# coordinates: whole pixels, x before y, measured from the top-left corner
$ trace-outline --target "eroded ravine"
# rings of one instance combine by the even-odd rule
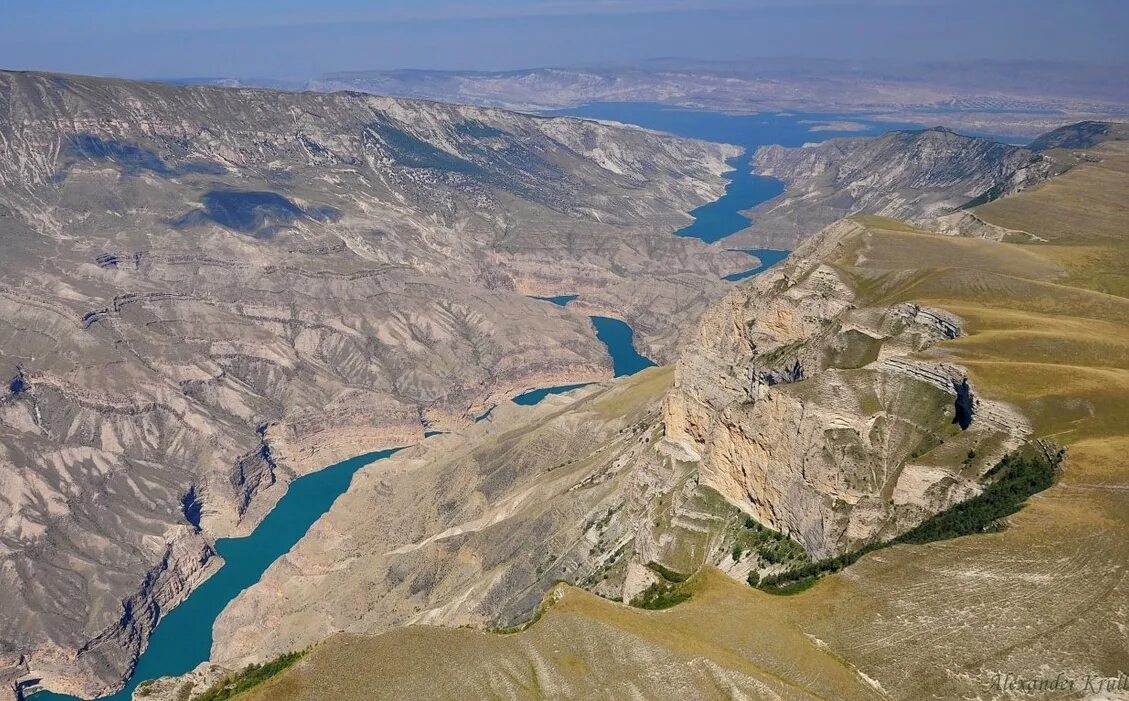
[[[217,617],[240,593],[257,582],[272,563],[290,550],[348,488],[356,472],[395,453],[400,449],[388,449],[356,456],[295,480],[275,507],[249,536],[242,538],[227,538],[216,541],[212,558],[221,557],[224,563],[178,606],[163,616],[123,688],[110,696],[100,697],[112,701],[129,701],[140,684],[151,679],[185,674],[209,658],[213,640],[213,626]],[[605,317],[591,317],[596,336],[605,345],[617,377],[633,374],[655,364],[634,349],[632,329],[625,322]],[[534,389],[515,397],[514,404],[535,405],[548,396],[585,386],[581,384]],[[78,701],[79,697],[39,690],[31,696],[37,701]],[[36,679],[33,669],[23,686],[28,691],[34,691]],[[209,561],[207,568],[216,567]]]

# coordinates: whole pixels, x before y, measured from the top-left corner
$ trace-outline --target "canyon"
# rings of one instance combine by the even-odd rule
[[[153,698],[172,698],[190,683],[205,687],[243,665],[305,647],[305,658],[246,695],[250,701],[421,697],[595,696],[895,699],[998,697],[991,684],[1002,668],[1033,679],[1049,664],[1069,677],[1115,677],[1129,650],[1118,612],[1126,611],[1125,422],[1127,324],[1124,220],[1129,167],[1125,126],[1113,125],[1095,139],[1076,126],[1071,148],[1048,151],[1062,174],[926,228],[891,218],[864,215],[834,223],[803,243],[787,261],[740,286],[705,314],[676,365],[548,398],[534,408],[505,407],[488,421],[370,468],[301,542],[220,616],[212,660],[187,678],[157,680],[149,688]],[[899,545],[874,553],[794,596],[777,596],[741,583],[750,572],[769,574],[811,555],[842,553],[893,535],[986,488],[1000,456],[1050,444],[1067,449],[1055,484],[985,532],[923,545]],[[658,584],[688,599],[667,610],[643,611],[640,596]],[[465,483],[476,499],[435,503],[429,495]],[[383,509],[406,496],[423,518],[411,519]]]
[[[694,207],[721,194],[725,164],[736,148],[603,124],[354,94],[305,94],[168,85],[44,74],[0,72],[0,235],[4,244],[0,358],[6,389],[0,403],[0,542],[3,588],[0,633],[4,654],[51,689],[90,696],[112,690],[128,672],[156,622],[219,566],[214,539],[249,534],[297,477],[359,453],[418,442],[426,432],[458,429],[501,401],[534,388],[611,378],[612,364],[586,316],[527,296],[580,293],[599,311],[633,323],[642,353],[669,360],[682,326],[725,292],[722,276],[748,267],[748,256],[671,236]]]
[[[408,643],[422,661],[439,649],[467,661],[490,639],[513,672],[435,679],[436,697],[497,692],[547,660],[545,624],[570,641],[596,637],[577,664],[590,666],[612,641],[639,645],[619,680],[647,698],[725,688],[755,697],[917,698],[920,688],[896,675],[898,655],[874,656],[885,620],[862,620],[868,610],[933,616],[934,569],[918,577],[915,556],[969,558],[1032,532],[1027,510],[999,535],[973,537],[966,553],[948,544],[873,556],[788,603],[742,584],[894,537],[985,490],[1000,459],[1051,439],[1069,444],[1067,476],[1095,469],[1119,436],[1097,408],[1119,397],[1123,284],[1118,227],[1123,218],[1125,125],[1087,122],[1047,133],[1025,149],[935,128],[755,151],[753,168],[783,181],[784,193],[750,210],[751,227],[715,245],[673,233],[691,221],[686,213],[722,194],[727,167],[742,149],[618,124],[351,93],[296,93],[0,72],[0,237],[4,238],[0,369],[9,379],[0,403],[0,554],[3,558],[0,633],[0,678],[13,693],[41,688],[88,699],[121,688],[157,623],[223,565],[216,540],[249,535],[272,512],[294,480],[369,451],[409,446],[372,464],[352,463],[345,493],[215,619],[209,660],[187,676],[146,681],[134,698],[183,699],[248,665],[305,649],[309,657],[257,692],[311,698],[301,678],[359,652],[398,659],[386,646]],[[945,691],[969,692],[994,663],[1037,659],[1017,628],[1006,628],[989,661],[937,649]],[[1005,378],[1038,364],[1104,375],[1111,400],[1071,375],[1062,393],[1013,387]],[[627,369],[605,352],[602,316],[633,331],[636,349],[661,367]],[[739,246],[796,247],[791,257],[735,287],[724,280],[750,267]],[[673,590],[691,597],[669,618],[624,607]],[[739,627],[759,618],[789,650],[779,657]],[[666,686],[645,668],[676,668],[696,658],[709,668]],[[1064,333],[1090,339],[1075,358],[1046,325],[1058,313]],[[550,696],[584,682],[557,668],[541,680]],[[1066,629],[1062,664],[1092,664]],[[1112,553],[1123,524],[1115,519],[1094,543]],[[912,583],[891,587],[887,561],[902,562]],[[419,678],[401,675],[388,697],[418,692]],[[1116,608],[1125,604],[1117,582],[1094,598]],[[694,616],[719,634],[716,645],[693,632]],[[813,619],[802,602],[836,610],[837,616]],[[790,666],[795,655],[821,671],[817,679]],[[853,635],[828,629],[831,619],[855,622]],[[1062,602],[1040,588],[1050,616]],[[953,608],[959,623],[976,607]],[[1115,641],[1101,654],[1122,659]],[[728,606],[742,618],[718,620]]]

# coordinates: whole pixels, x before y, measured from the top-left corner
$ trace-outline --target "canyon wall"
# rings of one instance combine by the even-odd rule
[[[615,312],[638,325],[641,345],[658,359],[674,355],[680,329],[725,291],[721,276],[747,265],[747,256],[671,235],[690,218],[684,212],[721,194],[730,147],[589,122],[354,94],[307,94],[170,85],[33,73],[0,72],[0,498],[0,610],[0,650],[20,655],[29,677],[42,677],[50,688],[91,695],[113,689],[132,665],[156,619],[208,573],[212,540],[251,531],[295,477],[352,455],[418,441],[426,430],[458,428],[496,403],[532,387],[610,378],[612,366],[587,317],[525,295],[618,291]]]

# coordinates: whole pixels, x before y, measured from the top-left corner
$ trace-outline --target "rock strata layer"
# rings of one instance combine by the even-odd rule
[[[743,245],[791,249],[801,239],[841,218],[862,213],[904,219],[930,219],[951,212],[976,201],[986,201],[1028,188],[1060,171],[1064,167],[1057,159],[1031,149],[1000,143],[987,138],[965,136],[943,128],[910,131],[892,131],[878,137],[840,138],[792,149],[774,145],[759,148],[752,159],[755,172],[784,181],[785,192],[747,212],[752,220],[751,228],[732,239]]]
[[[964,369],[957,364],[917,360],[917,353],[961,334],[961,320],[948,312],[908,303],[876,303],[873,292],[851,270],[865,229],[851,220],[832,225],[802,245],[786,263],[737,290],[704,317],[696,343],[689,347],[678,364],[674,391],[668,396],[664,421],[667,437],[698,457],[701,480],[765,524],[798,538],[814,557],[825,557],[903,532],[930,516],[979,492],[978,477],[1031,432],[1028,423],[1012,407],[978,397]]]

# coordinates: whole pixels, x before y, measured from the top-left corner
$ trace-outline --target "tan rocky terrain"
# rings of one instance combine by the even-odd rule
[[[1064,676],[1078,685],[1063,698],[1120,698],[1118,690],[1087,692],[1085,684],[1106,684],[1129,666],[1126,524],[1125,407],[1129,405],[1126,246],[1129,158],[1124,142],[1107,134],[1050,154],[1072,166],[1065,174],[937,225],[938,234],[888,217],[859,217],[833,225],[803,245],[788,262],[736,290],[706,315],[673,373],[661,368],[529,409],[505,408],[489,421],[362,471],[353,487],[295,549],[229,607],[218,622],[213,667],[202,667],[195,680],[207,684],[225,670],[317,642],[304,660],[248,695],[251,699],[528,697],[1016,699],[993,680],[1009,673],[1027,681]],[[980,475],[1009,449],[1031,438],[1052,439],[1068,449],[1060,480],[994,531],[926,545],[900,545],[878,552],[796,596],[772,596],[723,578],[710,564],[741,580],[750,569],[771,573],[785,540],[738,549],[753,532],[744,515],[783,530],[813,553],[835,553],[897,532],[981,488]],[[391,496],[436,488],[460,480],[476,496],[447,514],[431,500],[414,499],[420,519],[373,512]],[[667,611],[643,612],[620,603],[660,580],[691,598]],[[529,629],[504,637],[450,626],[498,627],[522,619],[557,577],[608,597],[604,600],[565,586],[550,593]],[[181,691],[183,680],[163,680],[151,689],[156,699]],[[414,625],[374,637],[395,618]]]
[[[791,148],[772,145],[759,147],[752,158],[753,172],[784,181],[785,192],[745,212],[752,222],[749,228],[729,239],[732,246],[793,248],[799,240],[845,216],[868,214],[915,220],[933,219],[968,205],[1025,189],[1069,167],[1037,149],[1019,147],[984,138],[965,136],[943,128],[889,132],[878,137],[847,137]]]
[[[938,343],[963,336],[962,320],[951,313],[913,303],[869,305],[869,289],[861,289],[832,262],[846,252],[848,242],[865,232],[865,225],[848,219],[828,228],[801,246],[789,261],[736,292],[705,316],[697,343],[688,348],[679,362],[674,391],[668,396],[665,420],[666,437],[699,457],[699,479],[751,513],[759,522],[797,537],[814,557],[830,556],[896,535],[979,491],[978,478],[1030,435],[1030,424],[1013,407],[980,397],[965,369],[953,363],[916,360],[915,355]],[[1044,265],[1039,273],[1052,278],[1062,273],[1056,266]]]
[[[610,378],[612,365],[586,317],[525,295],[612,292],[599,308],[637,325],[641,350],[660,360],[672,358],[682,328],[725,291],[721,276],[746,266],[748,257],[670,235],[693,208],[722,192],[724,163],[735,148],[576,120],[538,118],[501,111],[353,94],[308,94],[168,85],[4,71],[0,81],[0,495],[0,651],[53,688],[90,695],[112,689],[126,673],[162,610],[175,605],[218,564],[211,544],[216,537],[248,533],[277,500],[291,479],[349,455],[419,441],[425,429],[457,429],[484,409],[528,388]]]

